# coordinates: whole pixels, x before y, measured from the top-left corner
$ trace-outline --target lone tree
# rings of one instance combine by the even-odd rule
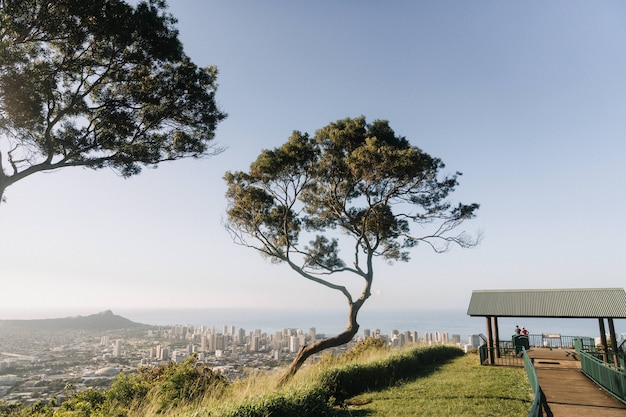
[[[138,174],[143,166],[154,166],[161,162],[188,157],[201,157],[217,153],[221,150],[211,144],[217,124],[227,116],[215,104],[217,68],[198,68],[184,52],[175,27],[176,19],[167,13],[165,0],[141,1],[134,7],[120,0],[0,0],[0,201],[8,186],[34,173],[79,165],[90,169],[111,168],[124,177]]]
[[[474,217],[479,204],[450,204],[448,197],[458,184],[457,179],[460,173],[440,178],[443,162],[410,145],[406,139],[395,135],[387,121],[377,120],[370,124],[361,118],[340,120],[317,131],[314,137],[295,131],[286,143],[273,150],[264,150],[250,167],[249,172],[226,172],[228,208],[226,226],[236,243],[253,248],[274,262],[287,264],[301,276],[344,295],[349,307],[347,327],[340,334],[303,346],[281,379],[281,385],[293,376],[308,357],[323,350],[350,342],[358,331],[357,313],[370,296],[374,274],[374,258],[379,257],[389,262],[409,260],[408,250],[422,243],[439,252],[444,252],[453,244],[470,248],[478,243],[478,239],[456,229],[467,219]],[[335,279],[349,273],[362,283],[361,293],[355,296]],[[345,249],[350,253],[345,257],[340,256],[340,249]]]

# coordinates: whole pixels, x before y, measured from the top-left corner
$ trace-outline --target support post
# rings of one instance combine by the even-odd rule
[[[493,346],[493,342],[492,321],[492,317],[487,315],[486,319],[487,331],[487,343],[489,362],[492,365],[496,364],[495,363],[494,353]]]
[[[618,354],[618,350],[615,330],[613,318],[607,318],[607,323],[608,321],[610,339],[611,343],[611,347],[613,354],[613,361],[616,367],[620,366]]]
[[[600,335],[602,348],[603,348],[603,361],[607,363],[608,363],[608,346],[607,342],[605,326],[603,318],[599,318]]]
[[[496,358],[500,358],[499,340],[499,334],[498,317],[494,316],[492,319],[494,331],[495,347],[495,356]]]

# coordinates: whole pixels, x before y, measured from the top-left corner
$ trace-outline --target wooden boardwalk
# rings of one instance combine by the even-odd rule
[[[533,359],[539,383],[545,395],[550,411],[547,415],[557,417],[626,417],[626,405],[619,401],[603,390],[582,373],[578,356],[574,350],[564,349],[552,349],[536,348],[528,351],[529,357]]]

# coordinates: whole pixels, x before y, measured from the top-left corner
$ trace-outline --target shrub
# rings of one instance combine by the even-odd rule
[[[329,396],[334,398],[337,404],[347,398],[371,390],[384,388],[404,379],[417,376],[421,372],[431,367],[438,362],[443,362],[464,354],[460,349],[448,346],[420,347],[390,355],[380,361],[364,364],[351,364],[338,368],[330,369],[323,373],[321,377],[322,385],[329,391]]]
[[[182,403],[189,404],[198,401],[208,395],[216,397],[221,396],[228,384],[227,380],[221,373],[215,372],[205,364],[196,363],[196,356],[190,356],[180,364],[167,366],[162,374],[158,379],[158,383],[154,390],[154,395],[158,398],[159,406],[159,411],[178,406]]]
[[[107,393],[107,398],[115,408],[133,409],[137,410],[149,405],[159,413],[181,406],[197,402],[209,395],[220,397],[228,383],[226,378],[206,365],[197,362],[196,355],[191,355],[179,364],[172,363],[152,368],[145,367],[140,369],[137,374],[118,376]]]
[[[356,360],[368,355],[388,351],[389,349],[387,343],[384,339],[371,337],[361,340],[357,343],[348,351],[343,355],[345,361],[351,361]]]

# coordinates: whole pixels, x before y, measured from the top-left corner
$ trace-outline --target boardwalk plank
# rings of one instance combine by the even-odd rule
[[[626,405],[619,401],[603,390],[581,372],[577,356],[573,351],[557,349],[552,350],[546,349],[534,349],[529,352],[529,356],[533,358],[538,379],[546,398],[551,411],[554,417],[619,417],[626,417]]]

